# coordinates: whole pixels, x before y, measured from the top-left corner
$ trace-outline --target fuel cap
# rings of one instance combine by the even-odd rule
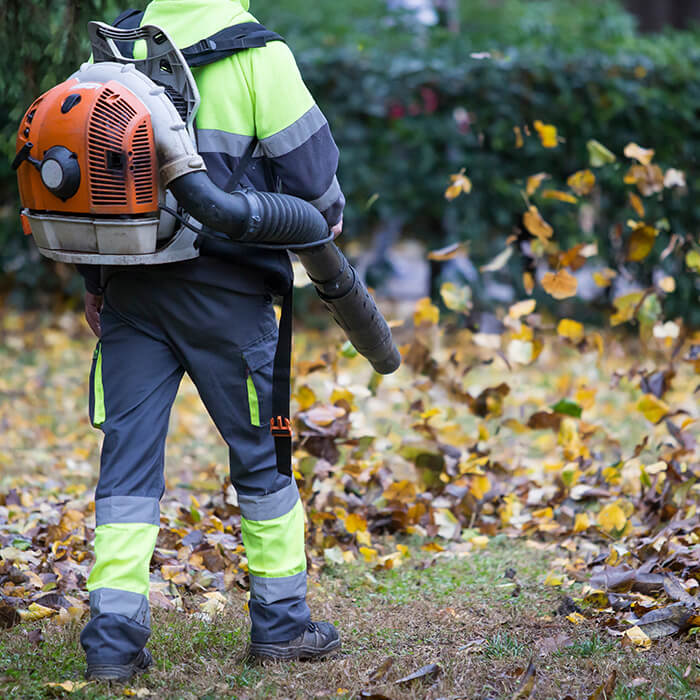
[[[73,196],[79,189],[81,178],[77,156],[68,149],[62,146],[52,146],[45,154],[40,166],[40,173],[43,184],[54,194],[64,201]]]

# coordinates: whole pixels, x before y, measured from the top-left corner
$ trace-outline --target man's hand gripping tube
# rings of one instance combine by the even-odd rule
[[[328,241],[329,233],[327,222],[313,206],[301,199],[287,195],[251,191],[227,193],[214,185],[205,172],[199,171],[180,176],[168,184],[181,206],[198,221],[213,230],[225,233],[233,242],[271,244],[296,250],[320,297],[358,352],[367,358],[377,372],[388,375],[400,367],[401,358],[392,337],[390,328],[357,273],[334,243]]]

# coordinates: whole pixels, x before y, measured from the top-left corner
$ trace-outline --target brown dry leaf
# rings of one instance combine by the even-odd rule
[[[567,181],[568,186],[579,196],[584,196],[590,194],[594,187],[596,182],[595,176],[591,170],[585,169],[572,174]]]
[[[561,300],[575,296],[578,286],[577,280],[567,270],[563,269],[553,273],[549,272],[544,275],[542,279],[542,285],[546,292],[556,299]]]
[[[519,684],[515,691],[511,696],[511,700],[523,700],[530,697],[534,689],[536,680],[536,668],[533,660],[531,660],[521,679]]]
[[[652,250],[659,232],[656,228],[640,222],[633,230],[628,240],[627,255],[627,260],[637,262],[646,258]]]
[[[541,216],[536,206],[532,205],[529,209],[523,216],[523,222],[528,231],[544,243],[545,243],[553,236],[553,229]]]
[[[635,184],[640,192],[643,196],[649,196],[663,191],[664,187],[664,178],[662,170],[655,164],[649,165],[635,165],[631,167],[624,179],[625,184]]]
[[[607,680],[603,683],[589,696],[588,700],[612,700],[616,685],[617,685],[617,670],[613,670]]]
[[[628,158],[637,160],[640,163],[645,166],[650,164],[655,153],[654,149],[645,149],[635,143],[629,143],[624,150],[624,155]]]
[[[395,657],[389,656],[376,668],[369,672],[369,682],[374,683],[380,683],[386,676],[393,665]]]
[[[403,684],[410,683],[416,680],[434,680],[441,674],[442,670],[438,664],[432,663],[422,667],[413,673],[395,681],[395,684]]]

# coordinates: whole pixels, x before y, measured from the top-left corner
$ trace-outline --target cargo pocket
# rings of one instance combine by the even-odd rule
[[[273,372],[274,359],[277,345],[277,333],[275,330],[241,351],[245,370],[246,389],[248,410],[251,425],[258,427],[263,427],[268,425],[271,416]]]
[[[103,381],[102,372],[102,350],[101,341],[98,341],[94,352],[90,375],[89,398],[89,416],[92,426],[100,429],[106,418]]]

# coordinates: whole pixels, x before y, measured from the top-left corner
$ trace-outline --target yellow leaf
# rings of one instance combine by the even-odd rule
[[[637,307],[643,296],[643,292],[633,292],[614,299],[613,303],[616,309],[616,313],[611,316],[611,324],[614,326],[631,320],[634,316]]]
[[[543,147],[548,148],[556,148],[558,144],[557,130],[556,127],[550,124],[545,124],[539,120],[534,121],[534,127],[540,138]]]
[[[542,182],[550,177],[547,173],[540,173],[528,177],[526,185],[526,191],[528,196],[532,196],[537,190],[540,186]]]
[[[489,478],[485,475],[472,477],[469,488],[470,493],[478,500],[482,499],[491,488],[491,484]]]
[[[36,603],[31,603],[27,610],[19,610],[18,612],[21,618],[25,622],[30,622],[55,615],[57,611],[51,608],[46,607]]]
[[[373,548],[365,547],[364,546],[359,548],[359,551],[363,556],[366,563],[370,563],[374,561],[377,557],[377,550]]]
[[[584,337],[584,328],[582,324],[572,319],[562,319],[559,323],[557,329],[558,335],[569,339],[575,342],[581,341]]]
[[[472,545],[478,549],[484,549],[487,547],[489,540],[486,535],[478,535],[473,537],[468,540]]]
[[[587,513],[577,513],[575,516],[574,528],[574,532],[577,533],[582,532],[586,530],[590,527],[590,521],[589,517]]]
[[[330,401],[334,405],[338,402],[343,401],[352,407],[354,407],[354,394],[349,390],[345,388],[335,388],[331,394]]]
[[[553,231],[552,227],[543,219],[538,210],[533,204],[523,216],[523,221],[525,226],[529,232],[540,240],[545,243],[552,237]]]
[[[585,169],[572,174],[567,180],[568,185],[577,195],[581,196],[588,195],[592,190],[596,182],[595,176],[591,170]]]
[[[361,545],[367,547],[371,546],[371,536],[368,530],[358,530],[355,534],[358,545]]]
[[[508,312],[509,316],[514,319],[517,319],[530,314],[535,311],[536,303],[535,299],[528,299],[516,303],[511,306]]]
[[[528,272],[523,272],[523,286],[525,290],[528,295],[532,294],[535,285],[535,281],[532,273]]]
[[[544,585],[556,587],[560,586],[564,583],[564,578],[560,575],[556,574],[553,572],[549,572],[547,576],[544,581]]]
[[[609,149],[599,142],[595,140],[589,140],[587,143],[587,151],[588,149],[590,163],[592,167],[602,167],[603,165],[612,163],[616,161],[616,156]]]
[[[524,143],[522,132],[519,126],[514,126],[513,129],[515,136],[516,144],[515,142],[515,147],[518,149],[523,147]]]
[[[574,296],[576,293],[578,284],[576,278],[571,275],[567,270],[560,270],[555,273],[547,272],[542,279],[542,285],[546,292],[547,292],[556,299],[565,299]]]
[[[566,616],[565,618],[574,624],[578,625],[586,621],[585,620],[584,616],[577,612],[574,612]]]
[[[617,272],[608,267],[604,269],[593,273],[593,277],[596,284],[601,287],[606,287],[610,285],[612,280],[617,276]]]
[[[83,688],[83,687],[87,685],[87,681],[80,681],[76,682],[68,680],[61,683],[52,682],[44,683],[45,687],[58,689],[66,691],[68,693],[72,693]]]
[[[630,204],[640,218],[644,218],[645,214],[645,208],[643,203],[640,197],[634,193],[630,192],[629,197]]]
[[[307,385],[302,385],[295,393],[295,397],[299,405],[300,410],[304,411],[312,407],[316,401],[316,396],[312,389]]]
[[[465,174],[465,169],[463,169],[457,174],[450,175],[451,185],[445,190],[445,199],[452,200],[454,199],[463,193],[469,194],[472,189],[472,184],[469,178]]]
[[[640,650],[648,650],[651,646],[651,640],[643,630],[639,626],[635,625],[624,632],[624,637],[630,641]]]
[[[574,196],[568,193],[557,190],[548,189],[543,191],[542,196],[545,199],[552,199],[560,201],[567,203],[578,204],[578,199]]]
[[[661,290],[669,294],[674,292],[676,288],[675,278],[667,276],[659,281],[658,285]]]
[[[446,307],[453,311],[464,312],[468,311],[471,307],[471,291],[470,287],[463,285],[458,286],[451,282],[446,282],[441,285],[440,292],[441,296]]]
[[[655,424],[661,420],[669,413],[670,409],[666,403],[652,394],[646,394],[639,399],[636,408],[642,413],[646,419]]]
[[[700,254],[697,250],[693,249],[688,252],[685,259],[686,266],[694,272],[700,273]]]
[[[509,246],[492,260],[487,264],[480,267],[480,271],[485,272],[492,272],[500,270],[507,262],[510,258],[513,252],[513,248]]]
[[[352,513],[345,519],[344,524],[346,529],[348,533],[352,534],[358,531],[362,531],[367,530],[367,521],[361,516],[355,513]]]
[[[603,530],[609,534],[621,533],[625,529],[627,522],[627,518],[621,507],[616,503],[605,505],[598,514],[597,520],[598,524]]]
[[[445,551],[445,548],[436,542],[430,542],[421,546],[421,550],[429,552],[440,552]]]
[[[624,154],[627,158],[634,159],[643,165],[649,165],[651,162],[655,153],[654,149],[647,149],[643,148],[637,144],[632,142],[627,145],[624,150]]]
[[[659,232],[653,227],[643,223],[639,223],[635,228],[628,241],[627,259],[630,261],[640,261],[647,257],[653,248]]]
[[[429,297],[424,297],[417,302],[413,316],[414,323],[417,327],[424,323],[431,325],[436,325],[439,320],[439,310],[437,306],[433,305]]]

